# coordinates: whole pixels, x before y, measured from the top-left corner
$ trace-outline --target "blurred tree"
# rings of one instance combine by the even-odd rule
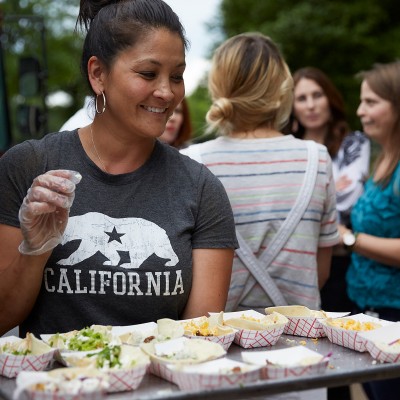
[[[80,57],[83,39],[79,32],[75,32],[75,25],[78,12],[79,0],[52,1],[48,0],[8,0],[0,5],[4,14],[4,20],[2,42],[5,64],[7,86],[10,102],[10,114],[15,126],[15,104],[21,101],[19,93],[18,63],[21,57],[34,56],[38,58],[45,76],[46,92],[50,95],[62,91],[70,95],[73,100],[68,107],[55,107],[50,110],[48,117],[48,131],[56,131],[61,125],[74,111],[82,106],[87,90],[79,69]],[[45,49],[41,48],[41,43],[35,16],[43,19],[46,31],[45,40]]]
[[[360,83],[354,78],[357,72],[371,67],[376,62],[388,62],[393,61],[400,56],[400,2],[395,0],[306,0],[221,0],[221,18],[215,22],[226,38],[245,31],[259,31],[269,36],[279,44],[292,71],[308,65],[320,68],[328,74],[342,92],[346,101],[349,119],[353,127],[359,128],[359,122],[354,113],[358,105]]]

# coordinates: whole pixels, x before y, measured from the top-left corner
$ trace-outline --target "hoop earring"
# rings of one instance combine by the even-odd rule
[[[101,94],[97,95],[96,96],[95,105],[95,109],[97,114],[101,114],[105,112],[106,108],[106,98],[104,93],[102,90]],[[98,99],[100,95],[102,95],[103,105],[102,109],[103,110],[99,111],[98,104]]]

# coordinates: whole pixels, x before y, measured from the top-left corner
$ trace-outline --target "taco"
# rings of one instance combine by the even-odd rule
[[[204,316],[186,321],[182,322],[184,330],[184,334],[188,336],[210,337],[213,336],[224,336],[235,332],[233,328],[223,325],[223,311],[218,314],[214,314],[209,317]]]
[[[16,338],[16,340],[11,341],[7,341],[2,345],[0,347],[0,354],[11,354],[15,356],[38,355],[45,354],[54,350],[47,344],[30,333],[27,333],[25,339]]]
[[[226,352],[222,347],[222,346],[216,343],[199,339],[190,339],[182,337],[162,342],[153,341],[149,343],[143,343],[141,346],[144,352],[150,356],[151,360],[155,360],[163,363],[184,364],[189,364],[200,363],[205,361],[219,358],[226,354]]]
[[[282,326],[286,324],[288,320],[285,316],[281,314],[276,312],[272,312],[271,314],[263,316],[257,317],[251,316],[244,313],[237,317],[224,320],[224,325],[229,326],[233,328],[239,329],[254,330],[266,330]]]
[[[147,364],[150,362],[149,358],[140,348],[127,345],[108,345],[98,352],[90,353],[74,353],[64,354],[63,357],[69,367],[89,367],[102,370],[117,369],[128,369]]]
[[[89,326],[80,330],[75,330],[64,333],[58,333],[50,336],[46,341],[50,346],[61,350],[78,351],[90,351],[103,348],[109,344],[113,343],[120,344],[121,342],[119,338],[112,337],[112,326],[94,325]]]
[[[277,312],[287,317],[299,317],[322,318],[327,318],[325,311],[319,310],[312,310],[307,307],[299,305],[290,305],[288,306],[283,306],[269,307],[265,309],[265,313],[269,314],[273,312]]]

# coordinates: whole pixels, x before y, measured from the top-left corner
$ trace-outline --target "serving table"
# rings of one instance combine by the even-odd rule
[[[304,345],[310,349],[318,352],[323,355],[332,353],[328,367],[325,373],[319,375],[305,376],[272,380],[261,380],[251,384],[238,387],[233,387],[209,390],[193,391],[182,391],[175,385],[154,375],[146,374],[138,389],[133,391],[107,395],[105,400],[146,399],[230,399],[228,400],[255,398],[273,394],[310,389],[348,385],[359,382],[400,377],[400,363],[383,363],[374,360],[368,352],[360,353],[338,345],[332,344],[328,338],[313,339],[287,335],[282,335],[278,342],[274,346],[252,349],[244,349],[233,343],[229,349],[227,357],[236,360],[241,360],[241,352],[276,350],[300,345]],[[14,379],[0,377],[0,399],[11,400],[16,385]],[[51,367],[54,368],[62,366],[55,362]]]

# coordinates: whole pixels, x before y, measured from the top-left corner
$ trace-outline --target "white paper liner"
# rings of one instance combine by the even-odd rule
[[[367,351],[366,344],[367,340],[363,334],[367,332],[352,330],[348,330],[337,327],[334,327],[327,324],[326,320],[321,320],[320,322],[323,326],[324,331],[330,341],[335,344],[360,352],[364,352]],[[345,317],[345,319],[350,319],[362,322],[372,322],[377,323],[383,326],[393,324],[393,322],[380,319],[372,317],[368,315],[360,313],[361,314],[352,315],[348,317]]]
[[[166,367],[172,370],[173,376],[173,382],[176,383],[181,390],[207,390],[226,387],[240,386],[252,383],[260,379],[261,367],[253,366],[238,361],[234,361],[226,358],[215,360],[196,365],[186,366],[180,368],[176,365],[170,365]],[[228,373],[227,371],[235,367],[240,367],[241,371],[234,373]]]
[[[0,354],[0,375],[10,378],[14,378],[22,371],[42,371],[47,368],[47,367],[54,358],[57,351],[56,349],[52,349],[45,353],[38,355],[34,355],[30,354],[26,355],[13,355],[8,353],[4,353]],[[1,346],[8,342],[20,341],[21,339],[15,336],[10,336],[8,337],[0,338],[0,346]]]
[[[296,377],[324,373],[326,370],[330,359],[318,353],[303,346],[297,346],[292,348],[277,350],[253,352],[242,352],[242,357],[243,361],[253,364],[258,365],[262,367],[261,374],[261,379],[280,379],[290,377]],[[274,365],[268,364],[267,360]]]
[[[394,363],[400,362],[400,323],[397,322],[372,331],[359,333],[360,335],[366,339],[366,348],[373,358],[381,362]]]

